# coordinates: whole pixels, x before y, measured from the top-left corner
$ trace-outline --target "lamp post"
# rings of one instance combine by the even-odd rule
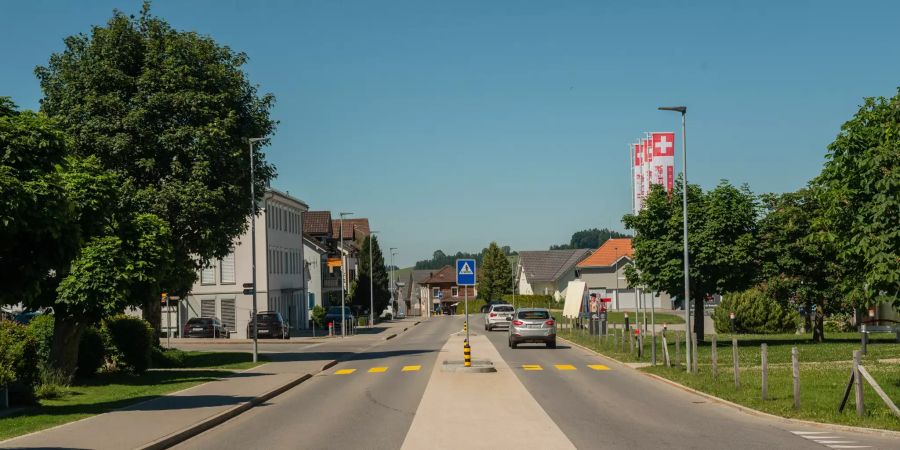
[[[690,288],[689,265],[688,237],[687,184],[686,133],[686,106],[672,106],[670,107],[658,107],[659,110],[680,112],[682,121],[682,150],[683,158],[682,162],[683,170],[682,177],[683,237],[684,282],[686,342],[686,366],[687,372],[691,373],[692,357],[692,339],[697,339],[691,335],[692,331],[690,313]]]
[[[341,264],[341,316],[342,320],[341,327],[341,333],[342,337],[346,337],[345,298],[345,285],[344,287],[346,272],[346,265],[343,242],[344,244],[343,221],[344,217],[353,214],[352,212],[339,212],[340,222],[340,242]]]
[[[369,324],[370,328],[374,328],[374,302],[373,279],[373,265],[372,248],[374,244],[374,235],[378,233],[378,231],[370,230],[369,241],[369,249],[370,293],[370,301]]]
[[[251,203],[251,271],[252,271],[251,282],[253,286],[252,303],[252,319],[253,341],[253,362],[257,362],[258,358],[258,328],[257,313],[256,252],[256,223],[257,203],[255,197],[255,173],[254,150],[254,143],[268,139],[269,138],[248,138],[249,148],[250,174],[251,181],[250,185]]]
[[[397,312],[393,309],[395,300],[394,295],[394,289],[395,285],[394,280],[394,256],[399,253],[394,251],[398,249],[392,246],[389,250],[391,254],[391,266],[390,275],[391,279],[389,284],[390,294],[390,303],[393,313],[392,320],[394,315],[395,317]]]

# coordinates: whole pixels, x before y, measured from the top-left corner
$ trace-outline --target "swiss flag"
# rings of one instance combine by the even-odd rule
[[[651,163],[653,159],[654,154],[652,148],[652,141],[649,139],[643,139],[644,161],[646,163]]]
[[[651,134],[652,144],[652,152],[654,157],[674,156],[674,132],[655,132]]]
[[[634,166],[638,167],[642,165],[643,157],[642,153],[641,144],[639,143],[635,143],[633,144],[634,156]]]

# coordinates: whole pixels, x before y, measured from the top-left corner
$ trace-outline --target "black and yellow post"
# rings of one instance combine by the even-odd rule
[[[469,345],[468,340],[464,340],[464,366],[467,367],[471,367],[471,349]]]
[[[463,331],[466,332],[468,331],[467,327],[468,323],[467,320],[465,323],[464,321],[464,326]]]

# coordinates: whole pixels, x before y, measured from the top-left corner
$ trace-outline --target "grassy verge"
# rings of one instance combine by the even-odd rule
[[[59,398],[40,400],[37,406],[27,408],[13,415],[0,418],[0,441],[99,414],[232,375],[234,370],[248,369],[262,363],[253,363],[251,353],[226,353],[172,350],[154,354],[154,366],[161,369],[180,369],[176,370],[151,370],[139,376],[122,373],[101,373],[90,379],[79,379],[71,386],[62,389]]]
[[[660,330],[663,324],[683,324],[684,320],[682,316],[670,313],[666,313],[656,312],[654,315],[655,322]],[[624,324],[624,312],[608,312],[607,320],[609,324]],[[560,309],[552,309],[551,311],[553,315],[559,319],[563,319],[562,310]],[[629,312],[629,320],[631,324],[634,324],[638,314],[634,312]],[[649,327],[651,316],[648,311],[646,318]],[[639,317],[643,321],[643,314],[641,313]]]
[[[711,371],[711,335],[698,348],[699,374],[686,374],[683,369],[684,353],[683,332],[667,332],[668,352],[675,363],[675,338],[681,339],[681,368],[667,368],[663,366],[662,336],[657,336],[659,366],[641,369],[715,396],[755,409],[782,416],[807,420],[900,431],[900,422],[866,384],[865,391],[866,416],[860,417],[856,415],[852,397],[843,413],[838,413],[837,408],[849,377],[853,350],[859,349],[859,335],[855,333],[826,333],[828,340],[823,343],[813,343],[810,335],[781,334],[777,335],[737,335],[741,385],[737,390],[734,385],[731,335],[718,335],[718,375],[714,380]],[[895,343],[893,334],[873,334],[862,362],[894,402],[900,401],[900,345]],[[638,357],[637,352],[631,353],[626,339],[624,353],[621,349],[621,334],[601,339],[576,330],[560,329],[557,334],[561,337],[623,362],[650,362],[650,341],[646,339],[644,357]],[[792,379],[790,363],[790,353],[793,346],[798,347],[800,358],[801,408],[793,409]],[[769,399],[761,400],[760,344],[767,342],[769,367]]]

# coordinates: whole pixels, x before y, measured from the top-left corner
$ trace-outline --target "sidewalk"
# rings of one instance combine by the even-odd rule
[[[317,351],[291,360],[268,363],[223,379],[207,383],[151,400],[42,431],[0,442],[0,448],[52,448],[56,447],[104,449],[143,448],[165,448],[225,421],[295,386],[337,363],[335,355],[347,355],[364,350],[384,340],[384,334],[395,335],[413,326],[418,320],[403,320],[390,323],[382,333],[366,335],[358,334],[354,338],[328,340],[328,349],[317,346]]]

